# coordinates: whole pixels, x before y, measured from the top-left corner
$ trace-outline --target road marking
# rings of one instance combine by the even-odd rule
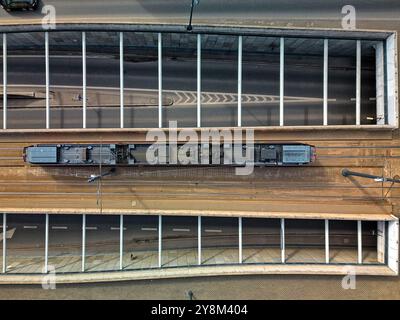
[[[65,226],[52,226],[52,229],[55,230],[66,230],[69,228]]]
[[[39,227],[37,226],[23,226],[23,229],[36,229]]]
[[[216,229],[205,229],[205,232],[214,233],[222,233],[222,230]]]
[[[190,229],[183,229],[177,228],[173,228],[173,231],[176,232],[190,232]]]
[[[110,230],[115,231],[120,230],[120,228],[118,227],[110,227]],[[124,227],[123,229],[124,231],[128,229]]]
[[[144,231],[157,231],[157,228],[152,228],[142,227],[141,230]]]
[[[95,227],[86,227],[86,230],[96,230],[99,228]]]

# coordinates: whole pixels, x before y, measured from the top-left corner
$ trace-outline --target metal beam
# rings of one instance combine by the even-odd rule
[[[239,36],[238,39],[238,127],[242,127],[242,36]]]
[[[330,254],[329,237],[329,221],[327,218],[325,221],[325,256],[326,264],[329,264],[330,262]]]
[[[284,264],[286,262],[285,251],[285,219],[281,219],[281,235],[280,239],[281,249],[281,262]]]
[[[120,128],[124,128],[124,45],[123,32],[120,32]]]
[[[83,120],[83,128],[86,128],[86,123],[87,115],[86,117],[87,99],[87,78],[86,57],[86,33],[82,31],[82,72],[83,76],[82,83],[82,94],[83,112],[83,116],[82,114]]]
[[[361,123],[361,41],[357,39],[356,60],[356,125],[360,125]]]
[[[49,71],[50,73],[49,66],[49,33],[45,31],[45,71],[46,91],[46,129],[50,129],[50,91],[49,86],[50,88],[50,78]]]
[[[49,214],[46,214],[45,217],[45,264],[44,273],[47,274],[48,272],[48,251],[49,233]]]
[[[120,270],[123,270],[123,248],[124,230],[124,217],[121,213],[120,218],[120,252]]]
[[[3,250],[3,254],[2,261],[3,259],[2,273],[6,273],[7,271],[7,262],[6,245],[7,239],[6,235],[7,229],[7,214],[5,213],[3,213]]]
[[[201,265],[202,263],[202,240],[201,236],[202,228],[201,220],[201,216],[198,216],[198,265]]]
[[[3,130],[7,129],[7,34],[3,32]]]
[[[86,250],[85,252],[86,246],[86,216],[84,213],[82,216],[82,262],[81,271],[84,272],[85,272],[85,260]]]
[[[160,269],[162,266],[162,217],[163,216],[159,215],[158,236],[158,263]]]
[[[243,233],[242,226],[242,217],[239,217],[238,219],[239,243],[239,263],[240,265],[243,261],[243,252],[242,235],[242,231]]]
[[[201,36],[199,33],[197,36],[197,127],[200,128],[201,126]]]
[[[280,117],[280,126],[284,126],[284,67],[285,47],[285,42],[283,37],[281,37],[280,40],[280,113],[279,111]]]
[[[324,57],[323,78],[323,125],[328,125],[328,70],[329,46],[328,39],[324,39]]]
[[[159,128],[162,128],[162,34],[158,32],[158,120]]]
[[[358,264],[362,264],[363,260],[362,255],[362,221],[357,221],[357,226],[358,244]]]

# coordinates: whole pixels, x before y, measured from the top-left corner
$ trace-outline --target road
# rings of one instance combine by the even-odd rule
[[[303,0],[294,6],[292,0],[274,0],[270,1],[258,0],[250,0],[245,2],[238,0],[202,0],[199,6],[195,8],[194,22],[205,19],[219,21],[239,19],[243,21],[250,20],[257,21],[264,20],[306,20],[338,20],[342,17],[341,10],[346,3],[332,0],[322,1]],[[160,20],[188,20],[190,1],[169,0],[165,1],[133,0],[120,0],[116,1],[98,0],[81,1],[75,0],[64,1],[60,0],[42,0],[42,5],[52,5],[56,8],[59,19],[85,19],[85,21],[92,19],[108,19],[136,21],[138,19],[155,21]],[[394,0],[379,1],[375,0],[369,1],[355,0],[350,3],[357,8],[357,15],[360,20],[398,20],[400,15],[400,6],[398,1]],[[6,22],[18,19],[41,19],[40,9],[38,12],[25,14],[17,13],[8,13],[1,11],[0,18]],[[246,16],[242,15],[245,8]]]
[[[27,256],[42,255],[44,248],[45,216],[9,215],[7,225],[13,232],[7,242],[10,255]],[[90,216],[86,217],[87,245],[93,253],[100,254],[117,253],[119,249],[119,216]],[[76,254],[80,252],[82,232],[82,216],[58,216],[52,215],[49,222],[49,244],[50,252],[54,254],[65,252],[67,247],[71,249],[70,254]],[[158,216],[124,216],[124,247],[128,251],[158,250]],[[162,234],[163,238],[163,248],[168,249],[176,249],[197,248],[197,242],[198,230],[196,217],[167,217],[163,218]],[[238,220],[233,218],[220,218],[202,217],[202,244],[204,248],[221,247],[233,247],[238,246]],[[280,225],[278,219],[270,220],[243,219],[243,237],[245,246],[279,246],[280,240]],[[285,236],[287,245],[313,245],[323,246],[325,242],[324,237],[324,221],[287,221]],[[343,224],[331,222],[330,242],[332,246],[357,246],[356,222],[342,223]],[[366,221],[363,225],[363,245],[376,247],[376,223]],[[347,238],[348,242],[343,243],[343,237]]]
[[[286,102],[285,119],[287,125],[310,125],[322,124],[322,77],[321,59],[306,61],[301,57],[291,56],[286,58],[285,80],[285,98]],[[279,125],[279,64],[260,61],[243,63],[243,96],[262,95],[273,101],[253,103],[243,101],[243,126]],[[221,93],[219,100],[223,100],[224,95],[234,95],[230,102],[219,104],[203,102],[202,126],[235,126],[237,116],[237,94],[237,67],[228,57],[226,60],[206,59],[202,61],[202,93]],[[332,57],[329,72],[330,108],[329,120],[330,124],[354,124],[355,108],[355,76],[353,62]],[[167,91],[190,91],[195,98],[197,89],[196,59],[167,56],[163,60],[163,89]],[[8,85],[22,85],[27,86],[44,85],[45,73],[44,58],[40,55],[15,55],[10,56],[8,62]],[[95,92],[95,87],[110,87],[118,91],[120,77],[119,72],[119,60],[112,56],[98,53],[94,56],[89,55],[87,62],[87,84],[90,92]],[[69,86],[76,89],[76,95],[81,95],[82,75],[82,62],[80,56],[66,56],[69,52],[64,55],[53,55],[50,60],[50,77],[51,89],[56,86]],[[125,61],[124,74],[125,89],[151,89],[157,98],[158,80],[157,61],[146,60]],[[9,99],[10,109],[8,119],[8,128],[41,128],[45,126],[44,108],[35,108],[28,110],[13,109],[13,100]],[[370,65],[364,65],[362,73],[362,123],[374,123],[366,117],[374,119],[375,108],[373,99],[375,95],[374,73]],[[164,122],[165,127],[170,120],[177,120],[180,127],[196,127],[196,98],[190,103],[165,107]],[[119,115],[114,108],[96,108],[96,100],[88,100],[88,127],[119,127]],[[155,106],[143,108],[126,108],[125,127],[157,127],[157,106]],[[52,128],[69,128],[80,127],[82,122],[82,111],[78,109],[70,110],[59,109],[51,112]],[[119,104],[119,98],[116,94],[114,104]],[[308,77],[303,77],[306,70]]]

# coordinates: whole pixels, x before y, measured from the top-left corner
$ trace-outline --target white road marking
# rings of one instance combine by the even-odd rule
[[[66,230],[69,228],[65,226],[52,226],[52,229],[55,230]]]
[[[39,227],[37,226],[23,226],[23,229],[36,229]]]
[[[190,229],[183,229],[177,228],[173,228],[173,231],[176,232],[190,232]]]
[[[120,228],[118,227],[110,227],[110,230],[115,231],[120,230]],[[128,229],[124,227],[123,230],[127,230]]]
[[[152,228],[142,227],[141,230],[144,231],[157,231],[157,228]]]
[[[96,230],[99,228],[95,227],[86,227],[86,230]]]
[[[222,230],[216,229],[205,229],[205,232],[214,233],[222,233]]]

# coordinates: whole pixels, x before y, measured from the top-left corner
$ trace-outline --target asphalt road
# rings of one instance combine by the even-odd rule
[[[320,58],[306,59],[294,56],[285,58],[285,98],[287,102],[285,109],[285,125],[315,125],[322,124],[322,70]],[[251,97],[255,95],[269,96],[274,102],[249,103],[243,102],[243,126],[279,125],[279,65],[274,63],[253,62],[249,61],[243,64],[243,94]],[[329,124],[353,124],[355,120],[355,72],[351,61],[332,59],[329,74]],[[202,61],[202,92],[212,92],[235,95],[237,91],[237,65],[229,61],[207,59]],[[190,91],[195,93],[197,88],[196,63],[195,59],[166,57],[163,61],[163,89],[170,91]],[[8,85],[44,85],[45,81],[44,57],[40,55],[16,55],[9,56],[8,65]],[[89,88],[102,87],[115,88],[118,93],[119,81],[119,60],[112,56],[98,54],[87,58],[87,84]],[[82,78],[82,62],[79,56],[54,55],[50,60],[50,86],[70,86],[76,89],[76,95],[81,94]],[[124,80],[126,89],[137,89],[152,90],[157,97],[158,81],[157,61],[138,61],[126,61]],[[202,122],[204,126],[235,126],[237,122],[237,102],[214,104],[203,103]],[[19,109],[12,108],[13,103],[11,98],[9,104],[8,128],[45,128],[45,108]],[[375,90],[374,86],[375,74],[367,64],[362,71],[362,124],[374,123],[366,119],[373,118],[375,111],[374,104]],[[164,125],[168,126],[168,120],[178,120],[178,126],[187,127],[196,127],[196,100],[186,105],[175,105],[164,107]],[[88,127],[119,127],[119,113],[113,108],[96,108],[96,101],[88,101]],[[126,107],[125,127],[157,127],[158,107],[135,108]],[[67,128],[82,127],[82,110],[76,109],[63,109],[51,110],[51,128]],[[117,94],[115,104],[120,103]],[[288,101],[294,98],[299,101]]]
[[[8,215],[7,230],[15,229],[11,238],[7,240],[8,254],[12,256],[42,256],[44,248],[45,216]],[[91,254],[106,254],[119,252],[119,216],[92,216],[88,215],[86,219],[86,233],[87,251]],[[67,250],[69,254],[80,254],[82,231],[82,216],[56,216],[52,215],[49,222],[49,247],[52,254],[65,252]],[[124,247],[127,252],[158,250],[158,216],[124,216]],[[198,232],[197,217],[163,217],[162,233],[164,249],[174,249],[197,248],[197,238]],[[213,218],[202,217],[202,244],[203,248],[232,247],[238,246],[238,220],[233,218]],[[243,246],[279,246],[280,240],[280,225],[278,219],[261,220],[257,219],[243,219]],[[287,221],[285,234],[287,246],[316,245],[323,246],[325,242],[324,237],[324,221]],[[332,221],[330,227],[330,246],[356,246],[357,242],[356,222],[338,223]],[[376,246],[376,223],[363,222],[363,246]]]
[[[238,0],[202,0],[195,12],[194,21],[206,19],[220,21],[237,19],[246,20],[290,19],[331,20],[342,19],[341,8],[348,3],[341,1],[320,1],[304,0],[293,5],[293,0],[274,0],[270,1],[260,0],[250,0],[245,2]],[[154,21],[161,20],[185,20],[189,18],[190,0],[154,0],[120,0],[116,1],[98,0],[88,0],[84,1],[72,0],[67,1],[57,0],[42,0],[42,5],[53,5],[60,20],[69,18],[78,19],[83,17],[87,20],[94,19],[119,19],[124,18],[129,20],[146,19]],[[398,20],[400,15],[400,3],[395,0],[377,1],[354,0],[350,3],[357,9],[357,15],[360,20]],[[31,13],[14,13],[0,12],[0,19],[6,22],[16,19],[41,19],[41,11]],[[244,9],[247,15],[242,15]]]

